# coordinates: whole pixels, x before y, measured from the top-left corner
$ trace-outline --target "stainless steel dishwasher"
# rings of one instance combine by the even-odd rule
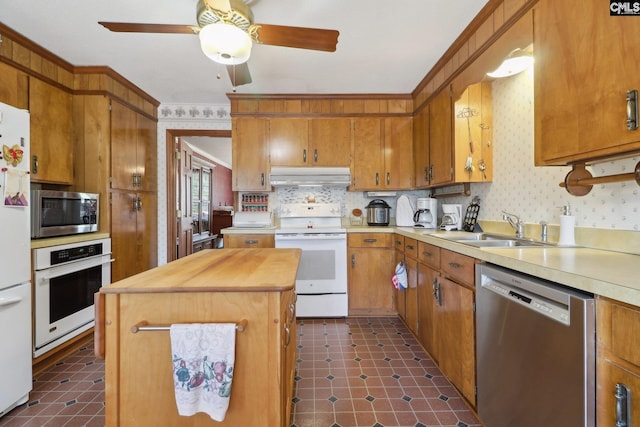
[[[477,412],[487,427],[595,427],[595,306],[593,296],[534,277],[489,264],[479,264],[476,268]]]

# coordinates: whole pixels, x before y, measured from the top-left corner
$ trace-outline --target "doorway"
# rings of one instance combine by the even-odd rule
[[[167,202],[166,207],[167,229],[167,238],[166,245],[167,263],[177,259],[176,246],[176,238],[178,237],[177,212],[176,208],[177,204],[178,190],[178,163],[175,155],[177,138],[187,137],[191,136],[206,137],[231,138],[231,130],[206,130],[184,129],[166,129],[166,192]]]

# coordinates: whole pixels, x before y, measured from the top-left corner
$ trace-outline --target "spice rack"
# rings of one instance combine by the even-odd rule
[[[246,194],[242,194],[241,199],[241,211],[246,212],[268,212],[268,194],[252,193],[248,193]]]

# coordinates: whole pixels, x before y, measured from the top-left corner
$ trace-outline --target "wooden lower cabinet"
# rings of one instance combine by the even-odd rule
[[[224,237],[224,248],[275,248],[275,239],[274,235],[266,234],[226,234]]]
[[[418,265],[416,256],[417,246],[417,240],[405,237],[405,242],[404,261],[407,274],[407,289],[404,290],[405,296],[405,323],[414,334],[418,335],[418,291],[417,287]]]
[[[394,301],[394,290],[390,279],[394,268],[394,251],[391,247],[393,234],[384,233],[348,233],[347,237],[348,247],[348,287],[349,307],[348,314],[352,316],[363,315],[390,315],[396,313]]]
[[[640,392],[640,348],[637,343],[637,338],[640,334],[640,308],[599,297],[596,301],[597,336],[596,397],[597,426],[611,426],[622,425],[633,426],[640,425],[640,400],[637,396]],[[616,397],[617,385],[624,385],[628,391],[629,399],[624,399],[618,404]],[[620,419],[617,413],[626,411],[630,416],[627,424],[616,423],[627,420]]]
[[[437,296],[435,289],[440,273],[427,265],[419,262],[417,270],[417,289],[418,311],[418,339],[424,348],[437,364],[439,360],[438,334],[437,315]]]

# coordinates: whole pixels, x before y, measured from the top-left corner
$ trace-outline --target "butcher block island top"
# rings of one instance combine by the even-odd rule
[[[301,249],[211,249],[201,251],[189,256],[125,279],[108,286],[101,288],[101,293],[178,292],[222,292],[281,291],[293,289],[301,252]]]
[[[102,288],[96,297],[96,353],[105,357],[105,413],[107,426],[229,426],[240,427],[289,426],[295,373],[296,326],[295,317],[295,279],[301,254],[301,249],[214,249],[204,250]],[[172,325],[181,324],[193,329],[198,324],[215,324],[236,323],[235,345],[230,347],[228,342],[216,344],[214,348],[234,351],[232,369],[224,372],[227,383],[218,383],[223,374],[207,375],[214,368],[207,358],[190,359],[182,357],[179,345],[177,352],[169,331]],[[228,407],[223,422],[216,422],[203,411],[187,417],[179,415],[176,400],[176,389],[196,390],[208,396],[227,390],[230,382]],[[189,367],[190,379],[186,381],[179,373]]]

